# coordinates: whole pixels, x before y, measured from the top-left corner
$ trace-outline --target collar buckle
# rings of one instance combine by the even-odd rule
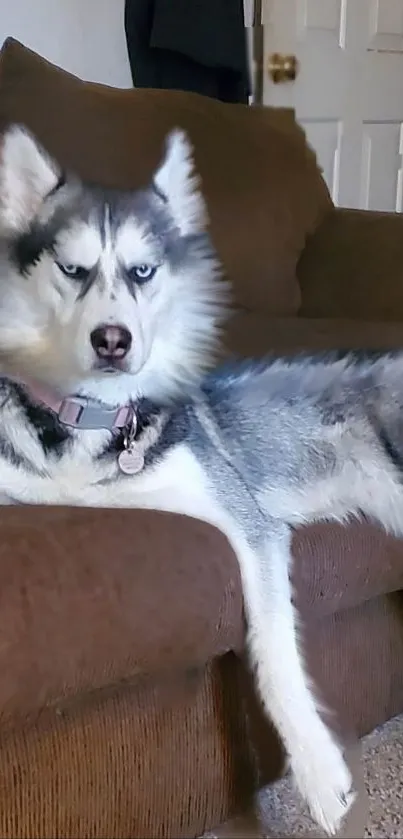
[[[107,430],[112,431],[121,430],[132,424],[135,417],[135,413],[132,405],[127,405],[117,408],[109,408],[97,402],[88,400],[84,397],[76,396],[74,397],[68,397],[63,400],[57,412],[59,420],[61,423],[70,427],[83,430]]]

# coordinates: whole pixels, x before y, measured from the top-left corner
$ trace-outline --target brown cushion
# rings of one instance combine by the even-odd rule
[[[305,317],[345,318],[402,322],[403,318],[403,214],[335,208],[327,217],[305,248],[298,266],[298,274],[302,290],[301,314]]]
[[[126,681],[163,678],[167,684],[178,672],[190,674],[229,649],[241,651],[245,639],[240,575],[236,559],[226,539],[215,529],[192,518],[151,511],[71,509],[67,508],[4,507],[1,511],[0,570],[0,664],[3,675],[0,685],[0,709],[3,729],[22,718],[35,717],[42,708],[56,701]],[[297,530],[294,542],[294,579],[298,604],[307,622],[359,604],[403,587],[403,544],[370,525],[357,523],[349,527],[322,524]]]
[[[229,320],[224,338],[227,351],[243,356],[260,357],[273,350],[283,353],[308,350],[317,351],[336,349],[346,350],[350,349],[385,349],[402,348],[402,324],[397,322],[359,321],[348,319],[302,318],[298,317],[286,318],[270,318],[264,315],[243,311],[239,311]]]
[[[150,511],[77,509],[41,507],[6,507],[1,509],[0,573],[0,713],[3,727],[9,721],[36,714],[44,706],[61,697],[66,698],[128,679],[153,678],[157,672],[166,680],[175,679],[175,673],[203,667],[207,661],[243,644],[242,596],[236,559],[225,537],[210,526],[191,518]]]
[[[372,523],[364,520],[351,522],[348,526],[331,523],[322,523],[296,529],[293,545],[294,566],[293,577],[296,594],[296,601],[303,616],[307,621],[354,607],[378,596],[398,591],[403,588],[403,541],[385,533],[383,529]]]
[[[12,39],[7,39],[0,55],[0,130],[13,121],[25,123],[64,166],[75,170],[85,179],[118,187],[134,188],[147,182],[160,158],[166,133],[176,125],[186,129],[195,147],[195,157],[208,205],[213,239],[226,273],[232,282],[239,305],[258,308],[273,314],[288,315],[296,312],[301,301],[296,275],[296,265],[308,234],[314,231],[331,205],[329,194],[320,174],[313,154],[306,145],[304,135],[288,112],[228,104],[187,92],[136,89],[120,90],[85,82],[54,66]]]

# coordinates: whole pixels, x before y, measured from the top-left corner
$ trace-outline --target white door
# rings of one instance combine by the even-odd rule
[[[295,107],[297,119],[303,124],[309,141],[316,151],[334,201],[339,206],[403,212],[403,0],[262,0],[262,22],[264,26],[264,61],[263,100],[266,105]],[[274,83],[268,72],[268,64],[273,53],[295,56],[298,62],[296,80]]]

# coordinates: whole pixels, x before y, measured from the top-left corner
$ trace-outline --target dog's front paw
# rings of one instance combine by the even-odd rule
[[[347,814],[356,796],[352,788],[352,777],[341,750],[329,735],[326,745],[322,743],[322,748],[313,741],[308,748],[301,750],[296,759],[291,758],[291,766],[295,781],[299,791],[307,803],[312,817],[323,829],[328,835],[332,836],[336,834],[340,827],[343,819]]]

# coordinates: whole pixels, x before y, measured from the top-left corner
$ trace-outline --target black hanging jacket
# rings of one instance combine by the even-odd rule
[[[246,35],[244,23],[243,0],[125,0],[125,32],[134,87],[141,87],[193,91],[228,102],[247,103],[250,91]]]

